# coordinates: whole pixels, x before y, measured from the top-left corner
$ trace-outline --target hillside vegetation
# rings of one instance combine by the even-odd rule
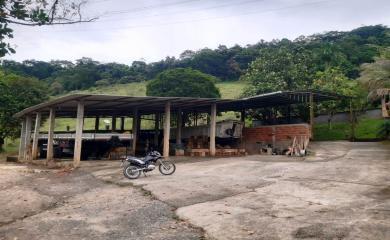
[[[222,45],[215,49],[204,48],[196,51],[190,50],[183,51],[178,58],[169,56],[157,62],[148,63],[141,61],[134,61],[127,64],[111,63],[101,63],[87,57],[78,60],[74,63],[66,60],[55,60],[48,62],[33,60],[26,60],[22,62],[3,60],[0,67],[6,74],[11,73],[36,78],[47,84],[53,96],[76,90],[83,90],[94,87],[136,82],[140,82],[153,79],[160,73],[168,69],[177,68],[191,68],[213,76],[223,81],[234,81],[240,79],[247,71],[250,66],[250,74],[256,72],[256,68],[260,66],[269,66],[269,64],[262,62],[262,58],[273,59],[278,66],[273,70],[269,68],[267,69],[274,72],[277,77],[291,77],[291,81],[285,85],[278,85],[285,89],[289,87],[304,84],[306,80],[310,81],[316,72],[323,72],[329,68],[336,68],[349,79],[359,78],[360,64],[373,62],[376,56],[378,56],[381,48],[390,46],[390,31],[388,27],[381,25],[361,27],[350,31],[334,31],[306,36],[302,36],[293,40],[284,39],[268,41],[261,40],[257,43],[244,46],[237,45],[230,47]],[[244,78],[250,79],[251,75]]]
[[[145,80],[144,82],[140,82],[124,84],[116,84],[108,86],[96,87],[91,88],[87,90],[72,92],[75,93],[80,93],[103,94],[123,95],[130,96],[146,96],[146,86],[147,82]],[[221,98],[228,99],[234,99],[239,98],[247,84],[247,83],[240,81],[236,81],[234,82],[221,82],[216,84],[217,88],[219,89],[221,94]]]

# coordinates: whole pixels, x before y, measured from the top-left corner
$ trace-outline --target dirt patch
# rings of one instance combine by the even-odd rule
[[[316,239],[327,240],[343,239],[348,236],[349,232],[350,232],[349,228],[337,226],[330,224],[317,223],[315,224],[299,228],[293,235],[295,238],[304,239],[312,238]]]

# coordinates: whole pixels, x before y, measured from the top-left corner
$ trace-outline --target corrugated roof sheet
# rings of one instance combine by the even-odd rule
[[[21,117],[27,114],[31,114],[37,112],[44,114],[48,114],[50,108],[56,108],[56,116],[63,117],[74,117],[76,114],[77,105],[79,101],[83,101],[85,105],[85,117],[100,116],[126,116],[131,115],[135,107],[143,114],[148,114],[164,111],[164,107],[167,102],[171,102],[171,108],[173,111],[179,109],[186,111],[209,111],[209,107],[212,103],[216,103],[219,111],[237,110],[289,104],[294,104],[308,102],[310,94],[313,94],[313,98],[315,102],[340,99],[346,97],[339,95],[316,91],[290,91],[282,92],[278,92],[268,93],[241,99],[227,99],[205,98],[179,97],[155,97],[151,96],[145,97],[136,97],[116,95],[78,94],[69,95],[52,100],[27,108],[14,115],[17,117]]]

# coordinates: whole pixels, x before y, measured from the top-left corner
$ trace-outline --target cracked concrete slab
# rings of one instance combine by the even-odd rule
[[[162,176],[157,172],[133,181],[133,184],[148,190],[159,199],[177,207],[178,216],[205,230],[208,237],[215,239],[390,239],[390,166],[390,147],[381,143],[372,143],[327,142],[313,144],[313,148],[319,156],[303,159],[268,156],[253,156],[237,158],[217,159],[209,161],[178,164],[176,173],[170,177]]]
[[[203,234],[202,230],[193,227],[187,223],[177,219],[173,208],[166,204],[153,198],[141,190],[130,186],[124,187],[104,182],[81,170],[68,173],[54,170],[44,171],[30,167],[18,165],[0,164],[0,174],[4,179],[8,179],[6,185],[2,185],[0,189],[0,239],[16,239],[20,240],[41,239],[185,239],[189,240],[202,238]]]

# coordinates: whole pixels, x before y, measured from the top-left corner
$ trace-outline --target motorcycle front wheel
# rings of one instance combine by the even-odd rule
[[[136,179],[140,176],[141,172],[141,171],[138,167],[130,165],[126,167],[123,170],[123,172],[125,176],[126,177],[130,179]]]
[[[161,161],[160,165],[159,166],[159,170],[161,174],[166,175],[170,175],[174,173],[176,169],[176,168],[175,164],[169,161]]]

